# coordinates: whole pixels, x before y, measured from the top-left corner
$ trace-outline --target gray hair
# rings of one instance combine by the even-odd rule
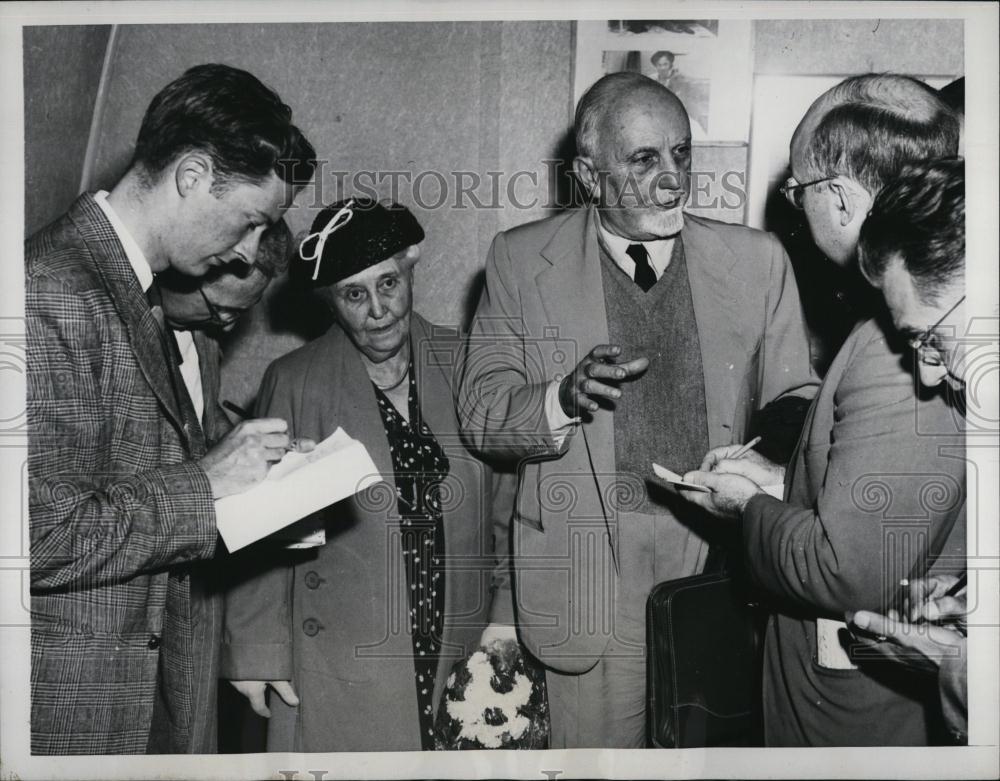
[[[957,151],[959,128],[958,119],[932,88],[911,77],[894,74],[864,74],[847,79],[824,93],[809,110],[818,120],[806,143],[804,162],[811,177],[845,175],[860,183],[874,196],[907,165],[923,160],[954,155]]]
[[[254,265],[260,269],[265,275],[272,279],[286,271],[292,253],[295,248],[292,239],[292,233],[283,218],[264,231],[259,244],[258,251]]]
[[[660,91],[673,97],[673,93],[657,81],[637,72],[624,71],[606,75],[593,84],[580,99],[576,108],[574,125],[577,154],[586,157],[594,157],[598,144],[598,129],[605,115],[616,103],[631,92],[643,90]]]

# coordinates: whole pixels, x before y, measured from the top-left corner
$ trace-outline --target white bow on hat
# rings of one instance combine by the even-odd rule
[[[324,246],[330,235],[350,222],[354,214],[354,198],[350,198],[340,210],[336,212],[328,222],[320,231],[312,233],[305,237],[300,244],[299,249],[301,258],[306,261],[315,260],[315,266],[312,278],[313,282],[318,279]],[[307,256],[304,249],[306,243],[312,239],[316,239],[315,250]]]

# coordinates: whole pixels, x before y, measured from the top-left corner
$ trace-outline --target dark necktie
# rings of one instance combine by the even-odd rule
[[[634,281],[644,292],[648,292],[657,280],[655,273],[649,262],[648,252],[643,244],[640,243],[630,244],[625,253],[634,260],[636,266],[634,274]]]
[[[159,327],[163,344],[168,361],[172,361],[175,368],[179,368],[183,361],[173,330],[166,321],[162,305],[162,298],[157,284],[155,280],[147,291],[147,299],[150,304],[151,311]]]
[[[204,436],[191,397],[180,370],[183,361],[174,331],[165,318],[160,291],[155,281],[147,291],[147,297],[151,312],[158,327],[162,349],[172,391],[180,413],[186,435],[189,439],[194,457],[201,457],[205,451]]]

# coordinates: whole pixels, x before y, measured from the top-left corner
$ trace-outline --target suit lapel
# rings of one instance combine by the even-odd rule
[[[549,323],[559,327],[558,340],[570,342],[576,352],[576,365],[595,345],[608,343],[609,337],[596,226],[596,211],[592,208],[578,211],[565,221],[540,254],[550,263],[535,277]],[[614,451],[606,444],[614,441],[613,412],[601,408],[583,427],[592,464],[599,481],[611,485],[615,468]],[[532,334],[540,338],[544,334]]]
[[[436,339],[430,329],[434,327],[413,312],[411,323],[411,348],[414,352],[413,361],[421,413],[432,432],[447,451],[459,432],[454,407],[452,383],[441,366],[455,367],[454,359],[448,360],[447,352],[453,354],[460,348],[456,337],[454,344],[449,344],[443,339]]]
[[[381,418],[369,378],[356,349],[341,329],[335,323],[322,338],[323,351],[311,365],[308,376],[303,383],[303,403],[308,413],[303,417],[317,420],[316,436],[328,437],[340,425],[350,437],[365,443],[374,463],[383,479],[392,483],[393,465]],[[313,433],[308,431],[301,434],[296,430],[296,436],[309,436]]]
[[[565,220],[540,253],[544,260],[535,279],[548,322],[559,329],[558,338],[575,340],[579,359],[596,344],[607,343],[608,331],[596,228],[596,212],[593,208],[577,211]],[[539,339],[543,334],[531,334]]]
[[[737,257],[711,230],[686,214],[682,238],[702,360],[710,447],[731,444],[732,438],[733,406],[738,397],[746,368],[747,356],[753,353],[753,344],[747,344],[746,310],[730,292],[741,288],[730,279],[737,270]]]
[[[786,470],[784,482],[785,489],[783,497],[787,500],[793,499],[790,494],[792,486],[797,484],[797,476],[800,470],[807,470],[806,458],[808,450],[807,445],[810,439],[815,422],[817,404],[813,402],[810,406],[801,433]],[[811,484],[807,490],[812,491]]]
[[[608,344],[609,337],[596,223],[597,215],[594,208],[578,210],[566,219],[541,252],[542,257],[550,264],[535,277],[549,323],[559,325],[558,339],[570,342],[576,351],[576,363],[598,344]],[[617,470],[614,449],[614,416],[612,410],[603,408],[590,415],[581,428],[586,460],[581,466],[592,471],[606,523],[610,523],[609,512],[605,497],[613,496]],[[617,541],[609,525],[608,532],[613,554],[617,549]]]
[[[192,335],[199,358],[199,369],[201,377],[204,402],[202,429],[207,442],[214,442],[221,438],[228,428],[228,421],[220,420],[221,414],[218,403],[221,383],[221,369],[220,365],[221,353],[218,343],[211,336],[200,330],[193,330]]]
[[[196,420],[193,428],[185,429],[185,418],[174,390],[173,380],[164,353],[160,329],[151,311],[146,297],[115,232],[101,209],[88,193],[78,199],[70,213],[71,218],[85,241],[122,322],[133,354],[144,377],[190,450],[195,447],[201,432]]]

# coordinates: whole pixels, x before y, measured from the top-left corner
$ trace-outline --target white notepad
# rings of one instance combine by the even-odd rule
[[[707,487],[683,481],[682,476],[654,462],[652,465],[654,474],[663,481],[672,485],[672,486],[700,492],[711,492]]]
[[[339,428],[309,453],[290,451],[270,469],[266,478],[248,491],[217,500],[215,504],[218,530],[229,552],[236,551],[281,529],[308,515],[356,493],[383,479],[364,445]]]

